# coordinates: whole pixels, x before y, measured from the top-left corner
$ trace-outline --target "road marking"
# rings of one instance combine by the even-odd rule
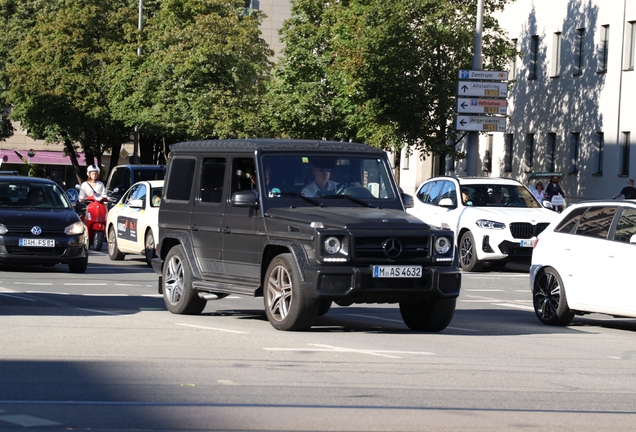
[[[461,302],[478,303],[483,303],[500,302],[504,300],[496,299],[462,299],[458,300]]]
[[[46,283],[28,282],[13,282],[14,284],[19,285],[30,285],[47,286],[51,286],[54,284],[50,283]]]
[[[236,383],[230,380],[217,380],[217,382],[224,385],[233,386],[237,385]]]
[[[473,332],[481,332],[481,330],[471,329],[461,328],[448,326],[448,327],[445,328],[449,329],[462,331]]]
[[[465,289],[461,291],[476,292],[502,292],[505,290],[497,289]]]
[[[395,351],[385,350],[365,350],[345,348],[319,344],[308,344],[309,346],[313,346],[318,348],[263,348],[264,350],[271,351],[285,351],[308,352],[321,352],[344,353],[363,354],[393,359],[399,359],[403,358],[394,354],[413,355],[435,355],[434,353],[428,352]]]
[[[401,320],[397,320],[393,319],[383,318],[375,316],[371,316],[359,314],[346,314],[344,315],[355,317],[367,318],[372,319],[384,321],[395,322],[403,323],[403,321]]]
[[[161,294],[142,294],[141,297],[158,298],[163,298],[163,295]]]
[[[113,285],[117,286],[134,287],[143,287],[147,285],[144,285],[134,284],[126,283],[117,283]]]
[[[56,426],[62,424],[44,419],[27,415],[4,415],[0,416],[0,420],[18,425],[24,427],[49,426]]]
[[[497,306],[507,307],[524,310],[534,311],[534,307],[533,307],[522,305],[507,303],[492,303]]]
[[[64,283],[65,286],[105,286],[108,284],[104,283]]]
[[[37,291],[29,290],[30,291],[26,291],[26,293],[33,294],[44,294],[69,296],[71,295],[70,293],[58,292],[41,291]]]
[[[175,323],[175,325],[189,327],[200,329],[209,330],[239,334],[248,334],[249,332],[240,331],[232,330],[217,328],[202,326],[188,324],[182,323]]]
[[[98,293],[83,293],[82,296],[97,297],[126,297],[131,296],[128,294],[106,293],[102,294]]]
[[[109,315],[117,316],[121,316],[124,314],[112,312],[100,310],[84,308],[76,308],[76,309],[90,312],[99,313]]]

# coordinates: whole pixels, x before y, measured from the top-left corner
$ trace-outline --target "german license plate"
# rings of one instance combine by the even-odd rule
[[[372,266],[373,276],[375,278],[420,278],[422,275],[422,266],[386,265],[381,266]]]
[[[535,241],[534,239],[529,239],[531,240],[521,240],[520,242],[520,246],[523,247],[534,247]]]
[[[19,238],[19,245],[23,247],[55,247],[55,240],[51,239],[39,239],[23,238]]]

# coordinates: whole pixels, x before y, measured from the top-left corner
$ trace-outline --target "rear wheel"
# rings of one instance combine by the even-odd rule
[[[155,257],[155,244],[154,237],[151,230],[148,230],[145,237],[145,247],[144,252],[147,265],[150,267],[152,259]]]
[[[108,248],[109,258],[116,261],[123,260],[125,256],[118,248],[117,241],[116,233],[114,227],[111,227],[108,232]]]
[[[533,290],[533,302],[535,313],[541,322],[550,325],[558,325],[562,326],[570,323],[575,315],[569,308],[563,283],[561,278],[557,271],[552,268],[546,268],[539,271],[535,279]]]
[[[452,320],[456,305],[456,298],[432,298],[426,301],[412,302],[400,302],[399,307],[404,322],[410,329],[415,331],[438,332],[444,330]]]
[[[207,300],[200,298],[198,294],[192,287],[192,273],[184,252],[182,246],[179,245],[172,248],[166,257],[163,270],[163,279],[162,277],[164,302],[168,310],[175,314],[195,315],[201,313],[206,306]]]
[[[310,298],[300,287],[300,276],[291,254],[287,253],[278,256],[271,261],[266,273],[264,283],[265,287],[264,298],[266,314],[272,326],[278,330],[302,330],[310,328],[318,314],[319,300]]]
[[[461,269],[468,272],[480,272],[483,268],[483,262],[477,259],[476,244],[473,235],[470,231],[466,231],[462,236],[460,241],[459,250],[460,255],[459,257],[459,261]]]
[[[104,243],[104,232],[102,231],[96,231],[94,235],[94,239],[93,246],[95,251],[101,251],[103,243]]]

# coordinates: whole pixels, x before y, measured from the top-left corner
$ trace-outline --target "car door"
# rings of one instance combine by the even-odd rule
[[[148,188],[145,183],[139,183],[132,186],[122,199],[117,209],[117,218],[116,222],[117,232],[117,244],[121,252],[128,253],[138,253],[143,250],[144,232],[138,232],[138,220],[142,211],[144,210]]]
[[[631,268],[634,263],[634,257],[636,257],[636,244],[629,242],[636,233],[636,207],[626,206],[620,208],[617,216],[615,229],[611,232],[611,237],[602,253],[606,256],[606,266],[600,270],[604,276],[604,306],[611,309],[631,314],[636,314],[636,289],[634,289],[633,272]]]

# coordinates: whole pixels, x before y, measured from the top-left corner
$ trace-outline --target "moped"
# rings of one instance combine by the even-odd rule
[[[108,198],[105,196],[92,196],[84,198],[87,205],[84,220],[88,230],[90,244],[92,244],[95,251],[101,251],[105,238],[105,229],[108,210],[107,209]]]

